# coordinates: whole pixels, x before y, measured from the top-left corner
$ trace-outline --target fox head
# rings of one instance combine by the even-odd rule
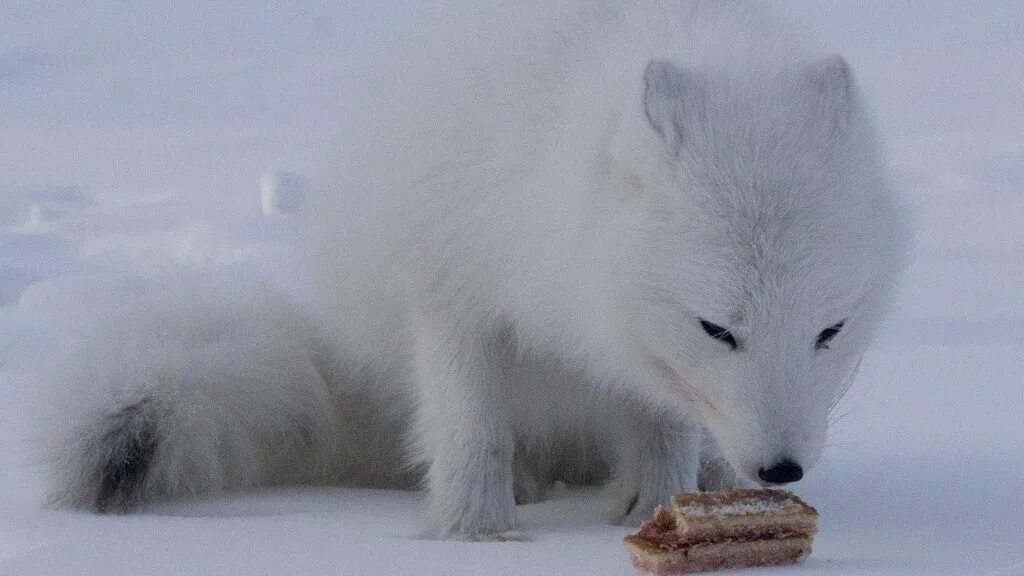
[[[657,403],[687,411],[701,420],[735,470],[752,481],[774,485],[798,480],[820,457],[825,446],[830,411],[849,386],[907,258],[909,237],[904,211],[891,190],[872,129],[857,96],[849,67],[840,57],[830,57],[782,71],[736,77],[655,60],[645,67],[638,117],[643,144],[631,143],[645,155],[626,180],[634,189],[630,201],[642,207],[636,220],[639,230],[631,292],[640,296],[628,314]]]

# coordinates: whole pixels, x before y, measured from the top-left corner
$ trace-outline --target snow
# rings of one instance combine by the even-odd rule
[[[279,489],[171,504],[135,516],[111,517],[42,509],[29,440],[35,405],[32,382],[89,314],[159,286],[161,274],[185,267],[201,271],[252,268],[292,292],[304,291],[294,247],[300,224],[289,211],[320,164],[338,118],[353,95],[351,79],[373,65],[366,55],[386,40],[405,3],[395,1],[202,3],[6,0],[0,7],[0,514],[0,574],[632,574],[620,538],[630,531],[604,521],[610,502],[596,489],[560,489],[549,502],[521,507],[528,542],[474,544],[423,540],[417,534],[425,523],[421,494],[336,488]],[[868,357],[835,425],[829,455],[794,489],[822,513],[813,555],[800,567],[753,571],[765,574],[967,574],[1011,576],[1024,574],[1024,298],[1024,18],[1024,7],[1015,0],[980,3],[786,0],[783,4],[849,59],[876,111],[902,189],[918,213],[919,246],[894,317]],[[262,215],[260,174],[284,201]]]
[[[305,199],[305,195],[308,184],[305,178],[300,174],[288,171],[269,168],[260,176],[260,203],[262,212],[265,216],[283,213],[294,213],[300,211]]]

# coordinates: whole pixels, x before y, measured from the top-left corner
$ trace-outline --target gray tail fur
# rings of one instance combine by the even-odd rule
[[[150,401],[142,401],[126,407],[111,417],[108,430],[94,447],[101,452],[89,458],[95,463],[92,472],[98,476],[90,479],[84,485],[96,487],[91,508],[98,512],[124,513],[143,505],[146,492],[144,488],[150,465],[159,447],[154,410]]]

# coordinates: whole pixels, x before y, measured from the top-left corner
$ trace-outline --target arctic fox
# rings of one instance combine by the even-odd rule
[[[830,410],[847,388],[908,256],[909,234],[850,68],[841,57],[825,54],[761,5],[670,0],[503,0],[444,3],[410,29],[352,117],[309,208],[307,243],[315,292],[308,321],[270,295],[255,314],[229,296],[179,296],[197,311],[171,321],[179,305],[144,305],[138,313],[151,315],[100,332],[59,371],[90,399],[61,411],[61,432],[54,437],[55,503],[104,510],[129,510],[154,499],[276,482],[326,482],[427,487],[434,536],[478,540],[516,537],[515,503],[540,500],[551,481],[606,482],[615,495],[614,520],[635,524],[675,493],[697,488],[702,452],[737,481],[776,485],[799,480],[822,454]]]

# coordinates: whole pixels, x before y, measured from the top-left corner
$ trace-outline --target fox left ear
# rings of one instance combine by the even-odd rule
[[[650,127],[672,148],[676,148],[686,139],[690,124],[698,114],[704,97],[699,76],[666,60],[653,59],[649,62],[644,73],[644,86],[643,103],[645,116]]]
[[[813,112],[824,115],[828,124],[835,133],[844,133],[849,125],[854,105],[854,89],[852,73],[848,64],[841,56],[832,55],[808,65],[800,72],[800,79],[812,95]]]

